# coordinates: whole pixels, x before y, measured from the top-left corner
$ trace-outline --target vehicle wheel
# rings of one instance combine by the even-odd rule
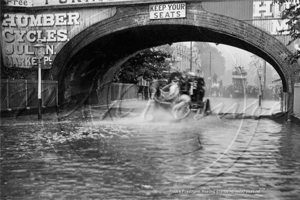
[[[183,106],[177,110],[176,110],[174,114],[175,118],[179,120],[182,119],[186,118],[190,113],[191,111],[190,106],[191,105],[187,104]]]
[[[133,108],[132,108],[130,109],[126,112],[122,112],[122,110],[120,109],[116,109],[116,115],[118,118],[122,118],[130,114],[131,112],[132,114]]]

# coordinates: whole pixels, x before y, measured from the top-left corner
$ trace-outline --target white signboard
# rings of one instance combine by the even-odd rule
[[[168,19],[181,18],[185,18],[186,16],[186,3],[171,3],[167,4],[160,4],[150,5],[149,8],[150,19]]]

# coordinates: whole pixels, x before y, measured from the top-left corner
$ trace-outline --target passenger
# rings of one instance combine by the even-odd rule
[[[201,72],[197,78],[196,77],[197,83],[197,96],[196,101],[198,104],[203,102],[203,99],[205,95],[205,85],[204,74],[202,73]]]
[[[189,95],[190,87],[191,87],[189,79],[189,76],[187,72],[184,72],[181,79],[180,90],[181,90],[181,94]]]
[[[189,74],[190,78],[189,80],[190,86],[189,94],[190,96],[194,96],[195,98],[197,91],[197,85],[196,74],[194,72],[190,72]]]

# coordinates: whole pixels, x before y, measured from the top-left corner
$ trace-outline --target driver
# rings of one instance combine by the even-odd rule
[[[191,99],[189,95],[185,94],[181,94],[180,87],[180,79],[177,77],[175,77],[173,81],[172,79],[172,84],[170,88],[169,94],[169,98],[173,98],[173,101],[174,105],[172,110],[176,116],[176,111],[177,111],[181,108],[186,105],[190,105],[190,103]]]
[[[169,85],[169,91],[168,93],[164,93],[164,95],[163,95],[165,100],[168,101],[173,102],[177,102],[179,99],[180,92],[179,83],[179,79],[176,75],[171,81],[171,83]]]
[[[190,80],[189,78],[190,88],[189,92],[190,96],[195,96],[197,93],[197,85],[196,74],[193,72],[189,72]]]
[[[173,111],[174,113],[182,107],[187,104],[189,105],[189,104],[191,100],[190,96],[185,94],[181,94],[180,89],[180,81],[179,77],[175,76],[171,81],[171,82],[169,85],[169,92],[168,94],[164,94],[164,99],[169,102],[170,102],[174,105],[173,107]]]

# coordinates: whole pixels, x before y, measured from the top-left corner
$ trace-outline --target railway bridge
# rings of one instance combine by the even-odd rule
[[[270,4],[254,0],[231,1],[225,0],[149,0],[145,1],[139,0],[134,1],[68,0],[20,0],[18,1],[7,1],[3,7],[2,36],[2,56],[4,64],[9,67],[31,68],[38,63],[32,47],[39,41],[46,45],[46,53],[42,63],[44,68],[42,75],[44,80],[57,80],[59,84],[59,102],[63,101],[67,91],[74,96],[87,96],[93,91],[112,81],[115,72],[131,57],[143,49],[161,45],[185,41],[198,41],[229,45],[243,49],[262,58],[272,65],[281,77],[283,85],[283,91],[289,94],[288,102],[289,110],[292,110],[293,102],[293,86],[295,82],[295,78],[300,68],[299,63],[290,63],[288,58],[293,52],[285,44],[269,32],[261,29],[253,24],[253,13],[268,16],[270,11],[262,9]],[[224,13],[225,8],[233,10]]]

